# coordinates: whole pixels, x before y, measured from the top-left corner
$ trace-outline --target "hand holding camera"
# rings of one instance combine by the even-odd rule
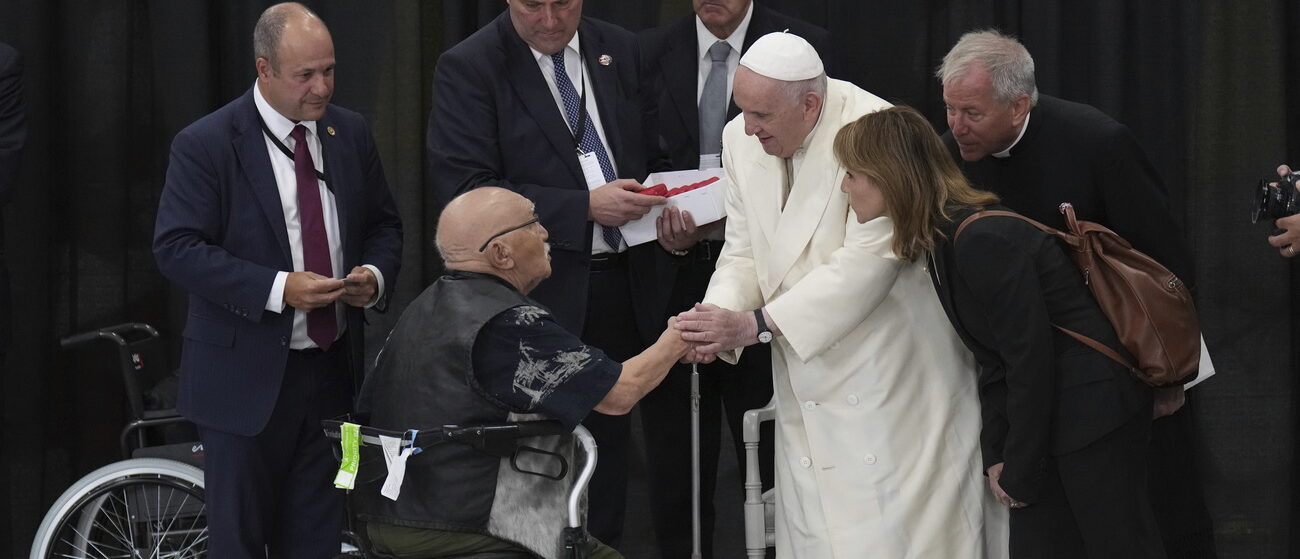
[[[1257,223],[1262,219],[1274,220],[1275,228],[1272,235],[1267,239],[1270,245],[1279,249],[1280,255],[1286,258],[1295,257],[1298,249],[1296,245],[1300,243],[1300,215],[1300,193],[1296,192],[1300,185],[1300,172],[1293,172],[1287,165],[1280,165],[1277,170],[1280,179],[1275,181],[1264,179],[1259,182],[1255,207],[1252,216],[1252,222]]]

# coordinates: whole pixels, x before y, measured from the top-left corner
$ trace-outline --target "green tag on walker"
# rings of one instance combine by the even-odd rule
[[[350,490],[354,488],[359,464],[359,444],[360,440],[359,425],[345,422],[340,425],[340,433],[342,457],[339,469],[334,481],[335,488]]]

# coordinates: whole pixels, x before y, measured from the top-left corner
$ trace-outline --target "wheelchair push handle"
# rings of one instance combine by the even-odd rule
[[[60,347],[64,349],[70,349],[81,346],[100,339],[110,340],[120,346],[124,347],[130,344],[147,339],[157,338],[160,334],[152,326],[142,323],[124,323],[64,337],[60,341]]]

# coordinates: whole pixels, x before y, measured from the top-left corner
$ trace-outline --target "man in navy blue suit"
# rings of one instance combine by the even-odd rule
[[[628,247],[617,227],[642,216],[666,199],[637,193],[648,171],[666,169],[666,161],[654,151],[654,105],[640,86],[639,57],[635,36],[617,26],[582,16],[582,0],[509,0],[507,11],[441,56],[434,74],[434,106],[429,116],[427,151],[434,192],[441,204],[470,189],[491,184],[515,191],[532,201],[550,239],[553,274],[531,293],[564,328],[619,362],[637,354],[662,333],[667,291],[662,274],[669,264],[667,254],[656,242]],[[600,461],[590,486],[590,533],[615,548],[622,530],[630,422],[628,417],[592,413],[583,421],[600,445]]]
[[[179,409],[197,424],[206,451],[205,483],[212,558],[331,557],[338,553],[344,495],[330,486],[335,463],[318,421],[347,412],[363,366],[363,309],[385,300],[398,272],[402,239],[400,223],[368,125],[359,114],[331,105],[335,62],[331,35],[318,16],[298,3],[268,7],[254,29],[257,80],[252,90],[177,134],[158,210],[153,250],[161,272],[191,294],[183,349]]]

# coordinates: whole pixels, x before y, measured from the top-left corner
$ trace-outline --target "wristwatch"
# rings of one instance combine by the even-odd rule
[[[773,334],[767,326],[763,317],[762,309],[761,308],[754,311],[758,331],[757,336],[758,343],[770,343],[773,338]]]

